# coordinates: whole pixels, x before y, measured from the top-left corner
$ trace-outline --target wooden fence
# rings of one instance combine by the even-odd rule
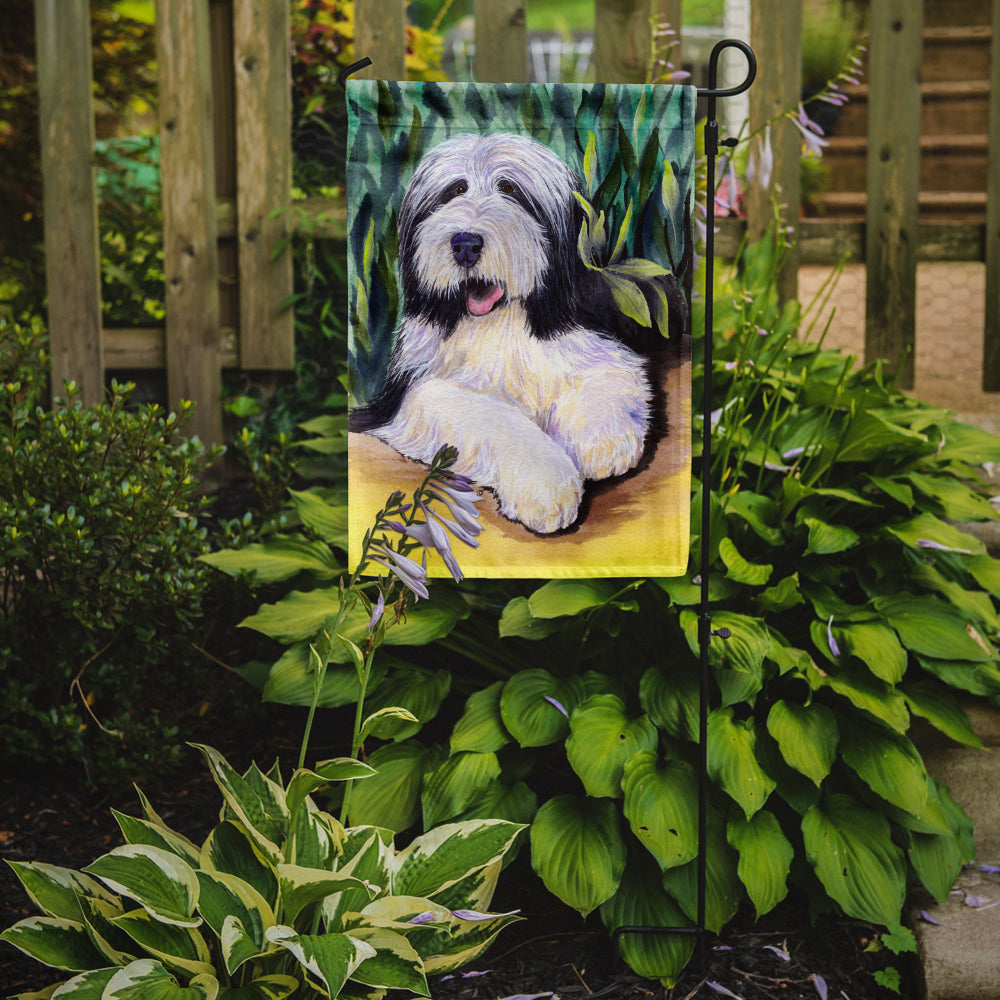
[[[88,402],[101,398],[106,370],[166,369],[169,401],[187,398],[198,402],[196,432],[205,441],[222,441],[221,369],[277,371],[293,366],[293,316],[283,304],[292,291],[291,254],[285,245],[291,235],[291,174],[289,0],[157,0],[157,25],[166,284],[165,329],[102,330],[101,317],[87,0],[36,0],[50,329],[54,386],[73,378]],[[884,357],[895,365],[911,350],[903,384],[912,384],[917,261],[985,261],[987,276],[983,386],[1000,392],[1000,27],[1000,0],[993,0],[987,215],[985,224],[921,222],[918,215],[920,72],[923,3],[916,0],[871,0],[867,212],[865,222],[785,218],[797,234],[796,246],[781,279],[783,295],[794,296],[799,263],[834,262],[847,253],[866,263],[867,277],[866,357]],[[799,102],[802,0],[753,0],[751,33],[760,71],[750,94],[751,128]],[[650,50],[649,13],[680,25],[682,0],[595,0],[594,65],[598,81],[643,81]],[[475,0],[476,78],[485,81],[526,79],[525,0]],[[771,219],[771,197],[793,207],[799,204],[799,135],[792,125],[774,130],[775,170],[768,189],[748,192],[746,223],[726,219],[715,246],[720,254],[731,253],[745,228],[758,235]],[[369,76],[404,77],[405,0],[357,0],[356,51],[373,59]],[[342,239],[345,231],[344,203],[313,201],[299,207],[315,236]]]

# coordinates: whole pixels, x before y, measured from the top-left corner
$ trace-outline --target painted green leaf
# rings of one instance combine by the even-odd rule
[[[180,986],[174,976],[157,961],[148,959],[140,959],[117,971],[106,986],[101,1000],[216,1000],[220,985],[213,975],[206,974],[198,975],[185,987]]]
[[[332,579],[345,571],[326,543],[295,536],[272,535],[264,543],[252,543],[237,549],[228,549],[202,555],[199,559],[232,576],[249,575],[256,584],[267,584],[289,579],[299,573],[306,572],[321,580]]]
[[[773,564],[756,564],[748,562],[739,552],[736,546],[729,537],[723,537],[719,543],[719,555],[726,566],[729,578],[739,583],[751,586],[762,586],[767,583],[773,570]]]
[[[195,914],[199,893],[198,880],[191,866],[171,852],[142,844],[127,844],[114,849],[83,869],[88,873],[97,876],[113,891],[136,901],[152,916],[162,922],[183,927],[196,927],[202,920]]]
[[[425,772],[435,766],[438,758],[435,752],[413,740],[381,747],[369,756],[369,762],[378,774],[352,787],[350,803],[350,819],[352,825],[369,825],[401,832],[414,824],[420,816],[420,796]]]
[[[882,925],[898,924],[905,895],[905,867],[902,852],[892,841],[889,824],[884,815],[843,794],[832,794],[823,802],[810,808],[803,819],[802,830],[807,858],[827,892],[841,907],[848,916]]]
[[[0,933],[0,941],[7,942],[43,964],[59,969],[70,971],[80,971],[105,966],[105,960],[95,949],[82,923],[64,918],[41,916],[33,916],[20,921]]]
[[[375,957],[376,951],[371,945],[347,934],[333,933],[318,935],[299,935],[289,926],[278,925],[268,929],[267,936],[270,942],[289,951],[303,968],[328,991],[330,996],[338,996],[346,981],[365,960]]]
[[[630,858],[616,893],[600,907],[600,915],[607,930],[613,933],[618,927],[685,927],[693,925],[673,898],[668,895],[661,885],[655,866],[639,856]],[[691,958],[694,947],[694,936],[689,934],[624,933],[619,939],[620,955],[638,975],[659,981],[668,987],[672,986]]]
[[[557,580],[549,581],[528,597],[528,604],[532,615],[537,618],[546,619],[579,614],[592,608],[602,606],[614,595],[616,589],[610,581],[599,579],[584,579],[580,580]]]
[[[444,821],[453,819],[470,806],[500,774],[501,769],[495,753],[460,752],[452,755],[425,778],[421,801],[425,828],[433,827]]]
[[[967,660],[979,663],[996,659],[996,653],[979,632],[951,607],[934,597],[925,595],[880,595],[874,599],[874,604],[897,632],[904,646],[918,654],[944,660]]]
[[[679,760],[661,760],[652,749],[636,753],[625,762],[622,784],[624,795],[623,811],[635,836],[664,870],[687,863],[698,854],[698,821],[697,814],[698,788],[696,778],[690,766]]]
[[[500,709],[500,697],[503,686],[503,681],[498,681],[472,694],[468,699],[462,716],[455,725],[451,736],[450,747],[452,754],[461,751],[494,752],[509,743],[512,738],[503,725]]]
[[[920,815],[927,798],[927,775],[920,755],[906,736],[855,718],[851,721],[849,737],[841,741],[840,752],[847,765],[877,794],[906,812]]]
[[[210,951],[202,934],[196,929],[164,923],[152,917],[144,909],[137,909],[113,918],[111,922],[131,938],[149,954],[160,960],[171,969],[182,970],[187,976],[213,974]]]
[[[609,800],[560,795],[546,801],[538,811],[530,832],[532,866],[551,893],[585,916],[611,897],[617,890],[625,867],[626,849],[620,831],[616,805]]]
[[[517,673],[505,683],[500,700],[501,717],[505,727],[522,746],[544,746],[563,739],[569,731],[569,716],[583,697],[583,685],[578,677],[560,679],[542,669],[529,669]]]
[[[788,894],[787,880],[795,850],[784,834],[774,814],[762,809],[749,819],[737,816],[727,826],[727,841],[739,854],[737,873],[746,890],[759,918],[772,909]]]
[[[85,895],[114,903],[115,899],[96,879],[71,869],[38,862],[8,861],[9,865],[32,901],[45,915],[79,921],[83,918],[79,897]]]
[[[756,754],[756,733],[753,717],[742,721],[734,719],[731,706],[713,710],[709,715],[708,724],[707,768],[710,778],[741,807],[748,818],[758,811],[776,786],[776,782],[765,772],[758,762]]]
[[[826,706],[816,702],[804,706],[778,699],[773,705],[768,715],[767,726],[768,731],[778,744],[783,758],[791,767],[810,778],[817,787],[829,773],[835,760],[839,736],[836,720],[832,711]]]
[[[674,738],[692,741],[698,740],[699,722],[699,679],[694,669],[687,669],[681,664],[677,664],[668,671],[658,667],[651,667],[643,675],[640,682],[639,695],[640,705],[657,726]]]
[[[570,720],[570,735],[566,742],[566,751],[568,762],[583,783],[585,791],[589,796],[620,798],[623,767],[627,759],[638,750],[654,750],[658,741],[657,729],[653,722],[645,715],[635,719],[628,719],[623,701],[615,695],[593,695],[575,709]]]

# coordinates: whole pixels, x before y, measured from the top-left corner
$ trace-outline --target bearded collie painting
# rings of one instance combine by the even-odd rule
[[[683,572],[686,560],[690,449],[688,416],[690,331],[687,292],[692,267],[690,169],[693,158],[692,95],[689,88],[395,84],[349,82],[349,159],[351,331],[350,496],[352,525],[402,483],[382,479],[391,468],[417,477],[445,443],[459,451],[454,468],[482,488],[500,533],[491,547],[489,527],[483,534],[484,566],[462,564],[467,575],[625,575],[629,569]],[[650,501],[660,498],[654,518],[636,506],[636,479],[643,477]],[[645,551],[612,549],[645,526]],[[669,509],[662,508],[663,472],[669,480]]]

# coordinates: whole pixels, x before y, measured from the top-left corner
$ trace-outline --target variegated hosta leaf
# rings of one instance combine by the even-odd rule
[[[676,760],[661,761],[653,750],[636,753],[625,764],[622,785],[624,796],[623,811],[636,837],[656,860],[662,870],[688,863],[698,852],[697,782],[690,765]]]
[[[756,752],[756,735],[753,718],[742,721],[734,720],[732,707],[713,709],[708,720],[708,733],[707,762],[709,777],[739,804],[748,818],[761,808],[777,784],[758,763]]]
[[[348,912],[358,912],[368,905],[371,899],[371,892],[384,892],[389,884],[392,849],[391,832],[372,827],[354,827],[348,830],[337,868],[343,875],[350,875],[360,880],[367,888],[348,889],[326,898],[322,902],[324,925],[327,930],[345,929],[342,925],[343,915]]]
[[[216,826],[202,846],[200,864],[201,870],[222,872],[234,876],[251,885],[273,907],[277,906],[278,890],[277,875],[273,866],[250,836],[243,825],[232,821],[224,821]]]
[[[80,896],[89,896],[113,903],[117,900],[96,879],[75,870],[38,862],[8,861],[9,865],[34,904],[46,915],[79,921],[83,916],[79,900]]]
[[[328,869],[334,868],[344,840],[344,828],[334,817],[317,809],[308,798],[304,806],[295,812],[288,842],[285,846],[286,859],[291,863],[311,868]]]
[[[134,942],[113,923],[115,918],[122,915],[124,911],[120,902],[110,903],[103,899],[88,896],[80,898],[84,921],[93,944],[104,956],[107,964],[123,966],[140,957],[139,951]]]
[[[200,975],[191,980],[187,987],[180,986],[174,976],[158,962],[150,959],[141,959],[116,972],[105,988],[101,1000],[216,1000],[219,994],[219,984],[213,975]]]
[[[199,848],[186,837],[162,825],[148,820],[135,818],[111,809],[127,843],[142,844],[159,848],[173,853],[193,867],[197,866],[200,852]]]
[[[20,921],[0,933],[0,941],[5,941],[42,963],[51,967],[74,972],[105,966],[105,960],[94,947],[83,924],[65,918],[34,916]]]
[[[85,868],[86,872],[97,876],[113,891],[136,901],[154,918],[164,923],[185,927],[196,927],[202,921],[195,913],[199,891],[198,880],[192,867],[172,852],[143,844],[128,844],[114,849]]]
[[[207,923],[222,941],[227,921],[236,920],[240,927],[229,929],[230,942],[249,938],[254,950],[252,954],[258,954],[266,949],[264,934],[267,927],[274,925],[275,915],[270,905],[250,884],[225,873],[198,871],[200,894],[198,908]],[[230,959],[234,956],[233,947],[225,948],[227,969],[230,974],[251,955],[246,954],[246,947],[241,943],[239,947],[239,960],[231,965]]]
[[[313,770],[303,768],[296,770],[289,782],[285,795],[286,806],[289,814],[294,815],[307,797],[320,788],[333,781],[351,780],[371,777],[377,773],[373,767],[353,758],[337,758],[318,763]]]
[[[56,1000],[101,1000],[106,986],[119,970],[119,966],[92,970],[73,977],[60,985],[53,992],[51,987],[43,993],[21,994],[11,1000],[28,1000],[32,998],[52,997]]]
[[[511,847],[522,826],[501,820],[483,820],[446,824],[419,836],[393,859],[393,871],[391,877],[391,891],[395,894],[412,895],[432,898],[465,877],[499,861]]]
[[[803,819],[802,828],[806,855],[827,892],[849,916],[883,925],[892,925],[899,922],[906,887],[905,866],[901,849],[893,843],[889,823],[883,814],[864,805],[846,794],[832,794],[823,802],[810,808]]]
[[[368,893],[370,899],[375,893],[363,881],[353,876],[334,871],[327,871],[286,864],[279,864],[277,869],[279,878],[282,909],[285,919],[293,921],[305,907],[336,893],[349,889],[360,889]]]
[[[441,939],[431,953],[424,956],[424,969],[427,974],[439,974],[455,970],[478,958],[489,946],[504,927],[521,919],[516,911],[502,914],[477,914],[475,919],[466,919],[463,915],[470,911],[452,910],[454,921],[449,933],[440,935]]]
[[[152,917],[144,910],[138,909],[114,918],[111,922],[123,931],[148,953],[161,960],[168,967],[182,970],[189,975],[209,974],[213,972],[210,952],[202,935],[194,929],[160,922]]]
[[[351,979],[368,986],[390,989],[404,989],[421,996],[430,996],[421,957],[403,935],[390,929],[361,925],[350,932],[352,938],[365,942],[375,949],[375,955],[363,961],[351,975]]]
[[[375,949],[365,942],[342,933],[333,933],[318,935],[298,935],[290,926],[276,925],[266,932],[269,941],[289,951],[313,980],[327,990],[330,996],[337,996],[347,980],[364,961],[375,956]]]
[[[817,702],[805,705],[779,700],[772,705],[766,723],[768,731],[778,744],[784,759],[791,767],[808,777],[818,786],[830,772],[835,758],[839,737],[839,731],[833,712],[826,706]]]
[[[630,859],[617,892],[600,907],[601,918],[608,931],[613,933],[618,927],[687,927],[693,924],[663,888],[655,865],[651,860],[638,857]],[[689,934],[626,934],[619,937],[620,955],[637,974],[658,981],[671,987],[692,956],[695,936]]]
[[[619,885],[626,861],[626,847],[620,831],[617,806],[609,800],[562,795],[550,799],[541,806],[532,825],[530,834],[532,866],[552,893],[585,916],[613,895]]]
[[[588,796],[618,798],[622,793],[621,788],[623,768],[627,759],[639,750],[654,750],[658,741],[658,731],[648,715],[629,720],[625,710],[625,703],[615,695],[593,695],[574,710],[570,720],[571,733],[566,742],[566,754],[570,765],[581,780]]]
[[[223,987],[219,994],[217,1000],[284,1000],[292,995],[300,986],[300,980],[288,975],[273,974],[259,977],[244,985],[237,987]]]
[[[216,783],[228,807],[249,832],[264,854],[272,863],[276,863],[281,855],[279,845],[285,837],[289,817],[283,788],[258,772],[248,772],[248,776],[241,776],[228,763],[220,753],[209,746],[193,744],[206,757]]]
[[[766,810],[760,810],[749,820],[738,816],[729,822],[727,830],[728,843],[740,853],[737,872],[759,917],[768,912],[788,894],[787,879],[795,850],[783,833],[775,816]]]

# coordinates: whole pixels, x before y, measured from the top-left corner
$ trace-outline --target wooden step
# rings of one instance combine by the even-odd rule
[[[990,25],[964,26],[942,26],[926,28],[923,34],[923,52],[921,64],[921,78],[926,83],[967,80],[988,80],[990,75],[990,51],[992,32]]]
[[[921,220],[946,220],[958,222],[982,223],[985,217],[986,201],[986,192],[919,192],[919,212]],[[867,196],[863,191],[849,192],[831,192],[817,196],[815,200],[826,217],[859,220],[864,220],[866,216]]]

